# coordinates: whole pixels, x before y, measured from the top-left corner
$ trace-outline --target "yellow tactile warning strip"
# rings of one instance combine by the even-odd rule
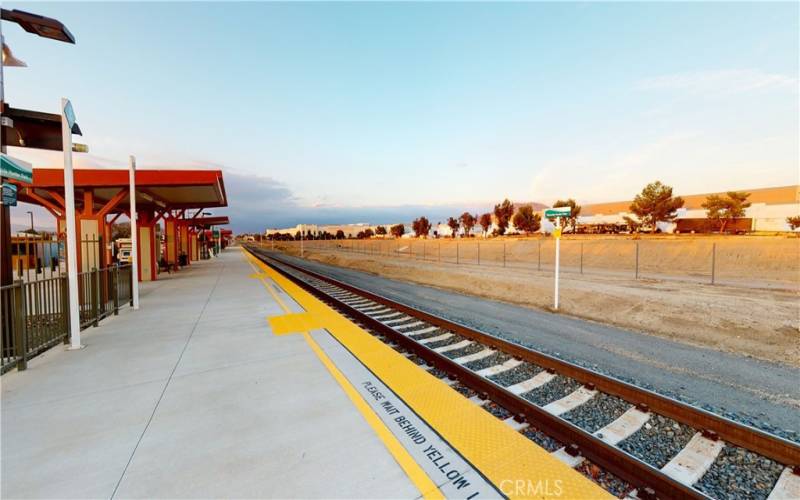
[[[294,333],[302,333],[318,329],[323,327],[321,320],[316,316],[309,313],[292,313],[279,316],[268,317],[268,320],[272,329],[274,334],[279,335]]]
[[[420,491],[421,497],[427,500],[437,500],[444,497],[437,487],[398,440],[361,397],[358,392],[323,351],[307,331],[296,332],[290,327],[286,333],[302,333],[305,340],[320,360],[378,436],[415,486]],[[266,274],[257,272],[249,277],[259,279],[281,308],[287,315],[268,318],[272,326],[274,320],[287,316],[296,317],[272,287],[266,279]],[[251,263],[266,268],[261,262],[246,253]],[[287,324],[293,324],[290,319]],[[273,330],[273,334],[279,334]]]
[[[510,498],[577,498],[584,499],[610,497],[607,492],[498,419],[407,359],[265,264],[251,255],[251,260],[266,274],[310,314],[317,317],[322,325],[365,365],[400,397],[468,461]]]

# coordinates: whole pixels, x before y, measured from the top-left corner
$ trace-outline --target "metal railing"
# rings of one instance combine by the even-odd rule
[[[28,360],[61,342],[68,342],[69,314],[67,276],[58,276],[30,282],[19,280],[11,285],[0,287],[0,329],[0,351],[2,357],[1,374],[15,367],[21,370],[26,369]],[[131,285],[131,265],[114,266],[79,273],[79,307],[81,328],[98,325],[100,320],[118,312],[121,307],[132,302]]]

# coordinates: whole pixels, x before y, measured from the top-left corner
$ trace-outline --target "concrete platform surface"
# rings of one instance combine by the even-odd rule
[[[207,498],[211,497],[332,498],[414,498],[420,493],[301,336],[273,336],[266,317],[285,314],[259,279],[247,279],[254,271],[238,249],[229,249],[217,259],[194,264],[187,270],[143,286],[140,311],[124,309],[119,316],[105,320],[100,327],[84,331],[85,350],[67,352],[59,346],[30,362],[28,370],[2,376],[1,498]],[[293,312],[301,309],[284,294],[280,298]]]

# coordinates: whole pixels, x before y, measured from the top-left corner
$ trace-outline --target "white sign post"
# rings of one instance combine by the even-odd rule
[[[557,227],[554,234],[556,239],[555,248],[555,266],[554,289],[554,309],[558,311],[559,301],[559,283],[560,261],[560,234],[561,230],[560,223],[560,217],[556,217],[556,223]]]
[[[554,232],[553,233],[556,240],[555,247],[555,261],[554,284],[554,309],[558,311],[559,303],[559,284],[560,262],[560,242],[562,230],[561,221],[562,217],[567,217],[571,215],[571,207],[558,207],[545,210],[545,217],[555,217],[556,219]]]
[[[74,183],[72,157],[72,129],[75,119],[71,104],[68,99],[61,98],[62,145],[64,156],[64,175],[67,257],[69,318],[70,350],[80,349],[84,347],[81,343],[78,291],[77,262],[77,233],[75,215]]]
[[[129,188],[130,210],[131,246],[131,261],[132,265],[131,272],[133,309],[138,311],[139,307],[138,252],[138,239],[137,216],[135,188],[135,179],[136,159],[132,154],[129,158]]]

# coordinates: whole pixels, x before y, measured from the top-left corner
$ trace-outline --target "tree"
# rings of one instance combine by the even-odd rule
[[[492,224],[492,215],[489,213],[483,213],[479,219],[479,223],[482,227],[484,236],[488,233],[489,228]]]
[[[456,219],[452,217],[449,217],[447,223],[451,230],[451,234],[453,238],[455,238],[457,234],[458,230],[460,226],[460,222]]]
[[[642,226],[641,222],[629,216],[623,216],[623,219],[626,223],[631,233],[638,232]]]
[[[375,233],[377,235],[386,235],[387,233],[387,231],[385,227],[381,225],[382,226],[377,226]]]
[[[701,206],[707,210],[707,219],[719,221],[719,232],[723,233],[728,223],[735,219],[745,216],[745,209],[751,206],[751,202],[747,200],[751,193],[730,191],[726,193],[725,197],[717,195],[711,195],[707,197],[705,202]]]
[[[800,228],[800,215],[796,216],[791,216],[786,218],[786,221],[792,230],[796,230],[796,229]]]
[[[477,222],[477,214],[473,215],[468,212],[464,212],[459,218],[460,222],[464,229],[464,234],[468,237],[470,236],[473,228]]]
[[[532,206],[528,205],[525,205],[520,207],[514,215],[512,220],[514,227],[518,230],[524,231],[527,234],[538,231],[541,226],[541,218],[540,214],[534,212]]]
[[[396,238],[398,238],[402,237],[405,232],[405,226],[402,224],[398,224],[391,226],[390,231],[392,235]]]
[[[553,208],[562,207],[571,207],[571,213],[569,217],[562,218],[564,221],[564,226],[569,226],[572,228],[572,232],[575,233],[577,226],[577,219],[580,214],[582,206],[577,205],[574,199],[570,198],[566,200],[558,200],[553,204]],[[554,222],[556,218],[547,218],[552,222]]]
[[[514,204],[507,199],[506,199],[500,204],[494,206],[494,213],[497,223],[499,235],[505,234],[512,216],[514,213]]]
[[[337,239],[345,239],[345,234],[343,230],[339,229],[340,230],[337,230],[335,237]]]
[[[676,211],[683,206],[684,202],[682,197],[672,197],[672,187],[662,184],[659,180],[647,185],[635,198],[633,202],[630,206],[630,211],[642,220],[642,224],[650,227],[653,234],[657,231],[657,222],[665,222],[674,220],[677,215]]]
[[[131,229],[130,222],[120,222],[112,225],[112,232],[111,239],[116,240],[120,238],[131,238]]]
[[[416,234],[416,237],[427,236],[431,228],[431,223],[426,217],[422,216],[412,222],[412,228]]]

